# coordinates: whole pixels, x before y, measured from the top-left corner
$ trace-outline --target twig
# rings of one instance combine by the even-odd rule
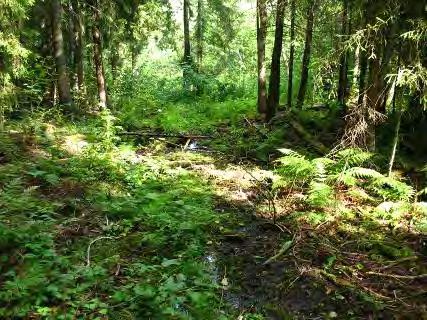
[[[264,265],[266,265],[270,263],[286,253],[294,244],[294,237],[293,239],[285,242],[282,246],[278,253],[266,260],[263,264]]]
[[[418,257],[416,256],[409,256],[411,257],[407,257],[400,259],[394,261],[388,265],[385,266],[379,269],[383,270],[388,269],[398,264],[409,261],[414,261],[418,259]]]
[[[90,265],[90,253],[91,247],[96,241],[104,239],[116,239],[113,237],[105,236],[101,236],[91,241],[88,246],[87,250],[87,254],[86,267],[89,267]]]
[[[427,274],[416,275],[410,276],[412,275],[400,275],[383,273],[375,272],[367,272],[366,274],[393,278],[400,279],[414,280],[419,279],[427,278]]]

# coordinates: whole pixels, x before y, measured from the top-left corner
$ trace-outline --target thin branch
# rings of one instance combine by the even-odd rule
[[[88,246],[87,251],[86,267],[89,267],[90,265],[90,254],[91,246],[96,242],[99,240],[106,239],[115,239],[117,238],[106,236],[101,236],[91,241]]]

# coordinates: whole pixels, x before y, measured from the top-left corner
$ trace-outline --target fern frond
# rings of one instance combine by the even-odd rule
[[[367,152],[360,149],[354,148],[350,148],[342,150],[335,154],[335,157],[340,164],[345,164],[348,166],[359,166],[366,162],[367,161],[372,158],[373,154],[374,153]]]
[[[307,202],[312,205],[315,206],[321,207],[330,205],[333,200],[334,192],[333,188],[328,185],[324,183],[312,181],[309,188]]]
[[[349,188],[348,194],[352,197],[358,200],[367,201],[374,201],[374,198],[369,195],[363,188],[355,187],[350,189]]]
[[[301,158],[305,158],[304,156],[295,151],[291,149],[285,148],[281,148],[277,150],[286,156],[291,156]]]
[[[273,190],[283,189],[289,186],[289,181],[286,180],[282,178],[280,178],[275,180],[274,179],[272,186]]]
[[[311,179],[315,171],[315,167],[310,160],[306,159],[303,157],[289,156],[285,156],[277,160],[281,165],[277,169],[278,173],[286,180],[294,180],[297,182],[304,182]]]
[[[426,195],[427,195],[427,187],[421,190],[417,193],[417,196]]]
[[[383,175],[375,170],[367,168],[359,167],[353,167],[345,171],[348,174],[356,178],[373,179],[378,179],[384,177]]]
[[[342,184],[348,187],[352,187],[357,185],[358,179],[352,175],[354,174],[348,170],[347,170],[345,171],[344,171],[335,175],[330,175],[328,178],[329,181],[335,183]]]
[[[328,163],[328,162],[324,160],[328,158],[318,158],[311,161],[315,170],[314,171],[314,180],[318,182],[323,182],[326,180],[327,176],[326,164]]]
[[[375,178],[372,182],[372,186],[375,192],[382,196],[385,200],[400,201],[408,201],[414,196],[415,192],[414,187],[410,186],[405,183],[392,178],[384,176],[380,178]]]

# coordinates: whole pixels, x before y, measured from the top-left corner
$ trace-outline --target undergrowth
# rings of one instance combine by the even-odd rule
[[[135,147],[123,145],[117,148],[109,135],[105,135],[70,151],[66,134],[75,134],[75,126],[60,128],[52,125],[51,129],[41,126],[29,134],[16,131],[15,138],[5,134],[0,140],[1,151],[4,156],[0,168],[0,262],[1,277],[0,318],[84,319],[145,319],[220,319],[217,286],[203,261],[204,249],[221,218],[213,211],[211,191],[208,185],[187,171],[172,167],[159,156],[146,161],[136,153]],[[95,127],[84,127],[89,136],[99,130]],[[13,139],[19,140],[23,143],[19,149]]]

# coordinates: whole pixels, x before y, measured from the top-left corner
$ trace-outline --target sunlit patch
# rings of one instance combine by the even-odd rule
[[[73,155],[81,154],[85,148],[89,146],[89,143],[85,140],[86,138],[84,135],[80,134],[75,134],[73,135],[65,136],[64,139],[63,143],[61,145],[61,149]]]

